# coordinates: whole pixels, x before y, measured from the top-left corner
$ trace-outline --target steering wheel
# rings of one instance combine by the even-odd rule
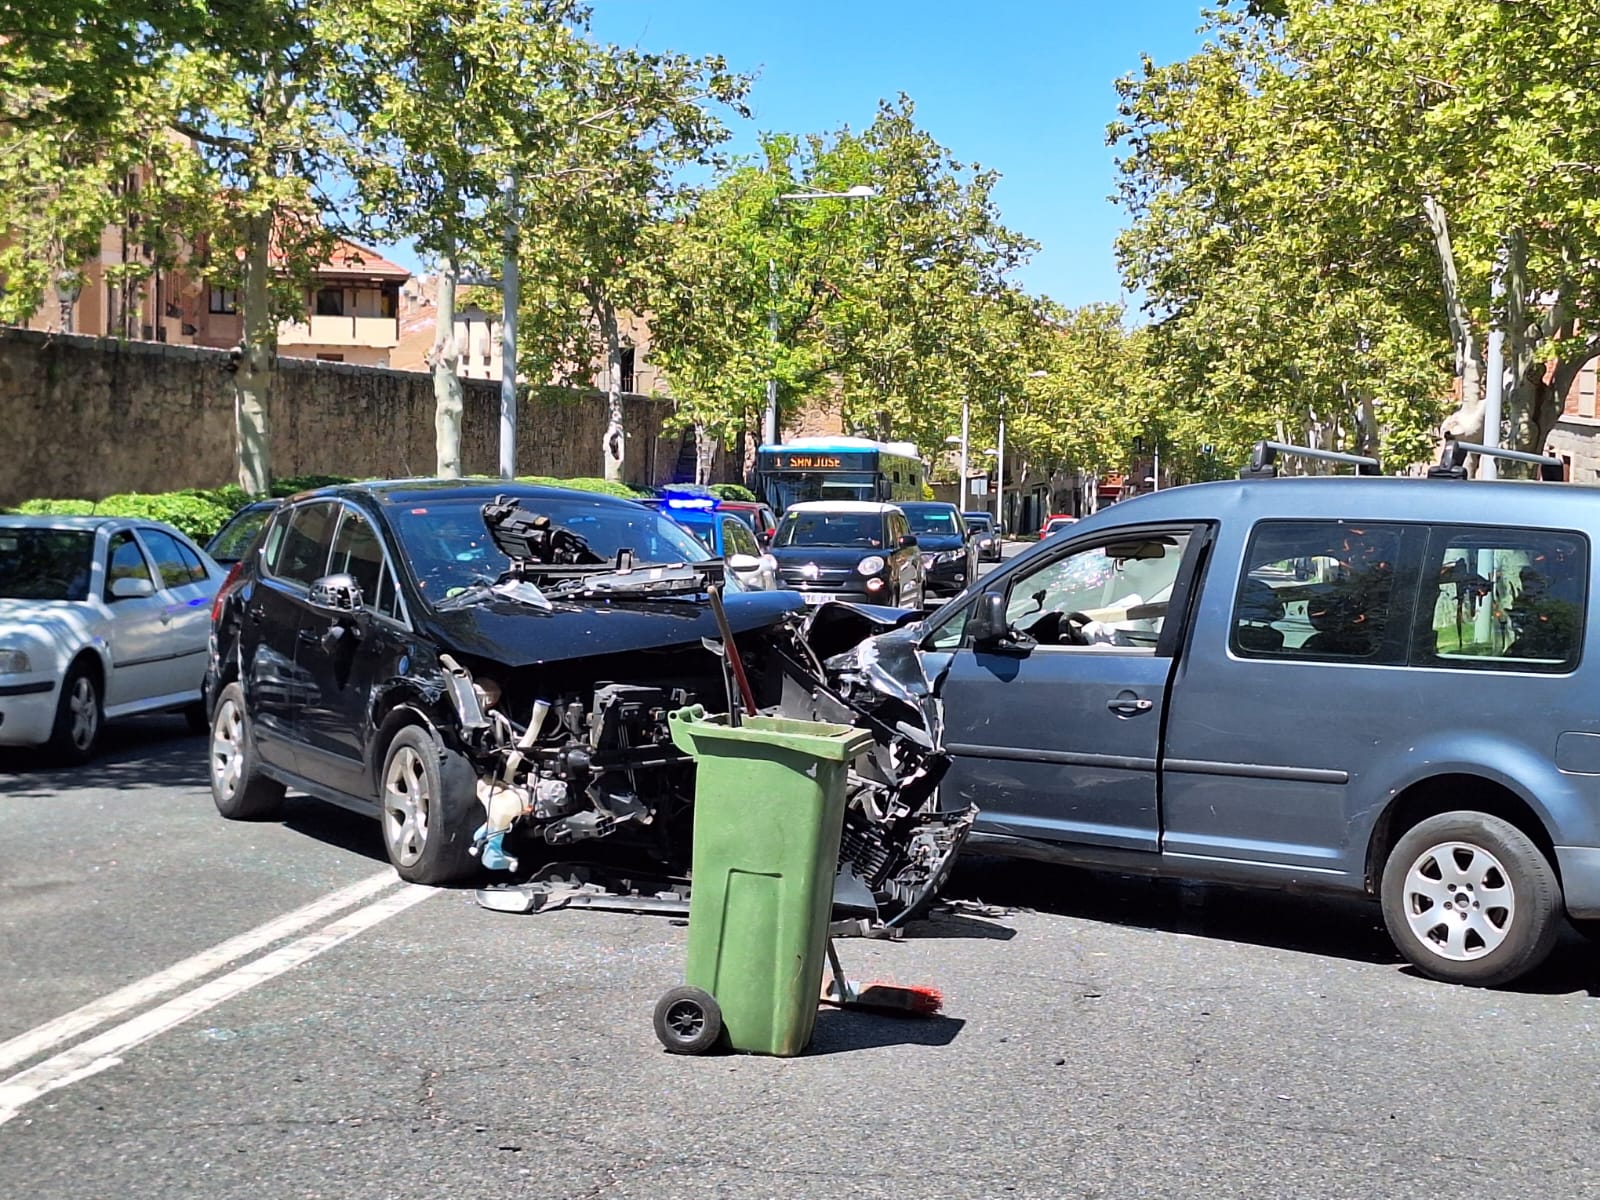
[[[51,592],[59,592],[67,595],[72,589],[72,582],[64,577],[48,576],[41,576],[36,579],[36,586],[47,594]]]
[[[1066,631],[1066,636],[1063,640],[1068,644],[1079,645],[1087,645],[1091,643],[1084,631],[1086,626],[1093,623],[1094,619],[1082,612],[1074,610],[1067,613],[1062,618]]]

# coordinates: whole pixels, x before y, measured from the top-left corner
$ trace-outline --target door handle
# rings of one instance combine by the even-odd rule
[[[1150,711],[1154,706],[1154,700],[1125,695],[1113,699],[1107,703],[1107,709],[1122,716],[1130,716]]]

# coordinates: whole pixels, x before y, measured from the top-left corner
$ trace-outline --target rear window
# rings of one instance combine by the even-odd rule
[[[1412,664],[1463,669],[1562,672],[1574,669],[1580,656],[1586,603],[1587,541],[1580,534],[1549,531],[1462,528],[1433,531],[1420,601],[1418,628],[1412,656]]]

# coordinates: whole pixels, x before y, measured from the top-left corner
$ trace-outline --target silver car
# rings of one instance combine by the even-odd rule
[[[222,569],[181,532],[164,523],[135,517],[0,517],[0,746],[43,746],[63,761],[83,762],[93,755],[104,720],[153,711],[182,710],[196,731],[206,728],[200,694],[207,658],[211,606],[225,575]]]

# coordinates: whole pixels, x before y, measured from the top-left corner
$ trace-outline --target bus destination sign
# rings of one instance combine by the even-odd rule
[[[763,461],[760,465],[762,469],[784,471],[871,471],[876,469],[875,455],[868,453],[813,451],[797,451],[793,452],[768,452],[761,455]]]

